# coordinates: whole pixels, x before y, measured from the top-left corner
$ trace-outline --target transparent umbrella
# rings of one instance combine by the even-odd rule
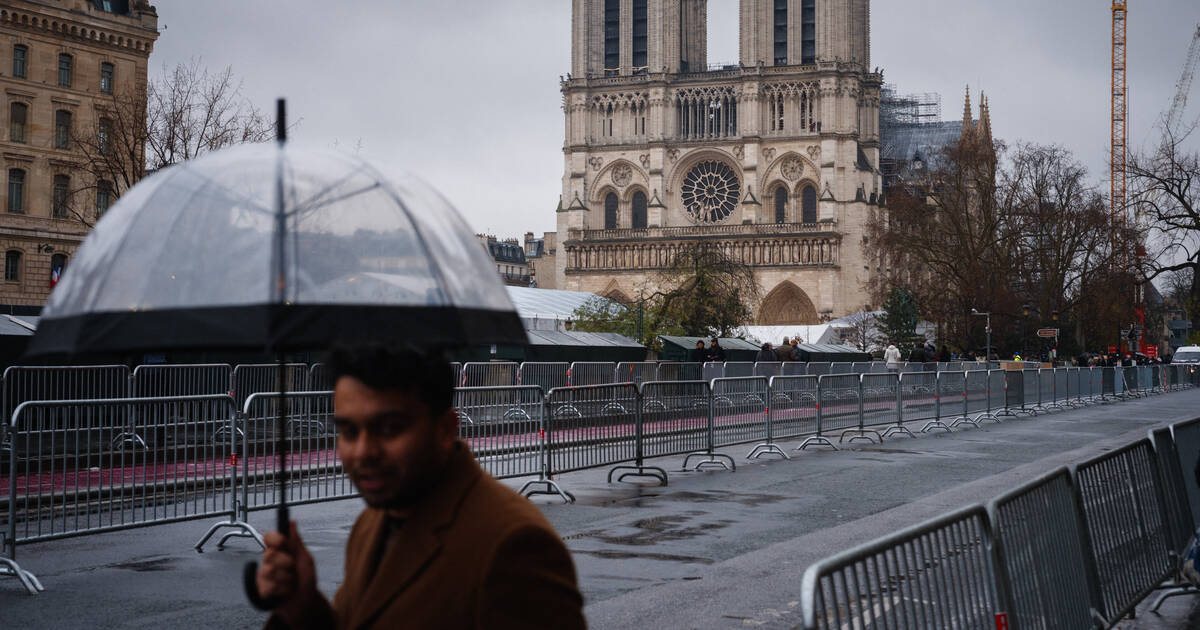
[[[434,190],[408,174],[389,179],[361,159],[336,153],[311,151],[280,143],[240,146],[164,170],[133,187],[103,218],[80,248],[43,311],[29,354],[80,354],[170,349],[317,350],[336,342],[386,341],[442,345],[527,343],[525,333],[490,258],[450,204]]]
[[[361,159],[330,152],[306,150],[285,143],[284,105],[279,102],[279,143],[241,146],[167,169],[142,181],[123,196],[87,237],[43,310],[29,355],[74,355],[142,350],[199,349],[264,350],[277,355],[282,371],[285,351],[324,349],[335,343],[401,342],[425,346],[528,343],[524,329],[491,261],[455,210],[443,197],[411,175],[388,178]],[[289,532],[286,486],[286,380],[280,376],[276,421],[279,497],[277,531]],[[257,596],[252,562],[243,574],[248,594],[258,607],[272,607]]]

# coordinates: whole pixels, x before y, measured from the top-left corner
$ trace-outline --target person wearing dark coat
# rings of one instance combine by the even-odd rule
[[[703,340],[698,340],[695,348],[690,351],[689,357],[689,361],[695,363],[704,363],[707,359],[708,353]]]
[[[937,362],[950,362],[952,358],[950,353],[946,345],[942,345],[937,357]]]
[[[708,350],[708,361],[713,362],[727,362],[726,354],[722,346],[720,346],[718,338],[712,338],[710,346]]]
[[[772,348],[770,343],[763,343],[755,359],[756,362],[775,362],[777,358]]]
[[[314,629],[435,628],[471,630],[481,628],[547,628],[582,630],[586,627],[572,556],[538,507],[481,469],[467,443],[458,438],[458,416],[454,408],[449,364],[416,352],[361,349],[332,356],[337,451],[345,470],[367,504],[348,534],[342,583],[331,601],[318,590],[317,569],[294,521],[287,536],[271,531],[264,537],[266,548],[254,582],[261,605],[274,607],[266,628]]]
[[[777,348],[774,351],[776,358],[775,360],[779,362],[795,361],[795,352],[793,348],[790,344],[788,338],[784,337],[782,344]]]
[[[925,363],[925,353],[922,347],[918,346],[912,350],[908,359],[909,363]]]

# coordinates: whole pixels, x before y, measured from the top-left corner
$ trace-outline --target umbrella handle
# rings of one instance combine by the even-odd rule
[[[270,598],[263,598],[258,590],[256,576],[258,569],[258,562],[250,562],[245,565],[243,572],[243,584],[246,595],[251,604],[256,608],[260,610],[269,612],[280,606],[283,602],[281,598],[276,597]]]
[[[259,566],[257,562],[249,562],[243,568],[243,584],[246,595],[251,604],[256,608],[263,611],[272,611],[283,603],[282,599],[277,597],[269,598],[263,598],[258,590],[256,577]],[[290,529],[290,519],[288,506],[284,504],[277,509],[277,531],[282,533],[286,536]]]

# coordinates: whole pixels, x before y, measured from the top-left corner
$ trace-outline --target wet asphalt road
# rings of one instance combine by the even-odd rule
[[[670,486],[607,484],[604,470],[562,475],[558,480],[580,498],[576,505],[560,505],[550,498],[537,499],[574,554],[592,628],[792,628],[799,624],[800,575],[810,563],[837,551],[971,503],[985,501],[1010,488],[1064,464],[1075,462],[1143,437],[1150,428],[1200,415],[1199,390],[1048,415],[912,439],[898,438],[881,445],[859,444],[838,452],[793,452],[790,460],[745,461],[749,446],[724,450],[737,460],[737,471],[678,472],[682,457],[655,461],[670,472]],[[41,578],[48,591],[35,597],[25,595],[13,579],[0,579],[0,627],[41,628],[195,627],[244,628],[259,627],[265,617],[250,609],[240,593],[241,564],[256,557],[254,546],[235,538],[229,549],[198,554],[190,549],[211,522],[194,521],[20,547],[17,559]],[[331,593],[341,580],[343,543],[360,504],[355,500],[296,508],[305,539],[316,557],[322,589]],[[1122,628],[1180,628],[1200,626],[1192,597],[1170,601],[1166,618],[1143,614]],[[269,527],[274,515],[265,511],[251,515],[255,526]]]

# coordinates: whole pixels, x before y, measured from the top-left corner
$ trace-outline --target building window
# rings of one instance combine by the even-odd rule
[[[62,274],[65,270],[67,263],[67,256],[63,254],[56,254],[52,256],[50,271],[50,287],[52,288],[58,283],[61,278]]]
[[[58,85],[64,87],[70,87],[72,82],[72,69],[73,59],[71,55],[67,54],[59,54],[58,79]]]
[[[604,76],[615,76],[619,73],[620,61],[620,0],[605,0],[604,11]]]
[[[816,223],[817,219],[817,193],[815,187],[809,186],[804,189],[802,196],[802,222],[807,224]]]
[[[14,250],[8,250],[5,256],[5,266],[4,273],[6,281],[15,282],[20,282],[20,274],[21,252]]]
[[[105,94],[113,94],[114,65],[110,63],[102,63],[101,66],[100,91]]]
[[[787,65],[788,25],[788,10],[787,5],[789,0],[775,0],[774,5],[774,65],[779,66]]]
[[[52,214],[53,218],[67,218],[69,210],[70,184],[70,178],[66,175],[55,175],[53,179]]]
[[[633,22],[632,26],[633,46],[633,74],[645,74],[648,70],[648,49],[647,45],[648,37],[648,0],[633,0]]]
[[[10,104],[10,141],[18,143],[26,143],[27,119],[28,107],[23,103],[15,102]]]
[[[786,223],[787,200],[788,192],[785,187],[781,186],[775,190],[774,196],[775,218],[775,223]]]
[[[647,226],[647,197],[644,192],[636,191],[632,199],[632,225],[633,229],[645,229]]]
[[[609,193],[605,198],[604,207],[605,205],[605,229],[617,229],[618,205],[618,196],[614,193]]]
[[[55,149],[69,149],[72,118],[71,112],[66,110],[57,110],[55,116]]]
[[[99,153],[107,155],[110,151],[110,147],[112,130],[112,123],[110,119],[106,118],[100,118],[98,126],[97,146]]]
[[[97,218],[102,217],[111,205],[113,196],[112,183],[102,180],[97,183],[96,200],[96,214]]]
[[[27,78],[27,68],[28,48],[23,45],[15,45],[13,49],[13,64],[12,71],[13,77],[23,79]]]
[[[802,47],[801,54],[802,64],[812,64],[816,62],[816,57],[815,53],[816,45],[816,13],[815,8],[816,0],[802,0],[801,7],[802,13],[801,18],[801,29]]]
[[[23,213],[23,204],[25,177],[25,171],[20,169],[10,169],[9,171],[7,211],[10,213],[19,214]]]

